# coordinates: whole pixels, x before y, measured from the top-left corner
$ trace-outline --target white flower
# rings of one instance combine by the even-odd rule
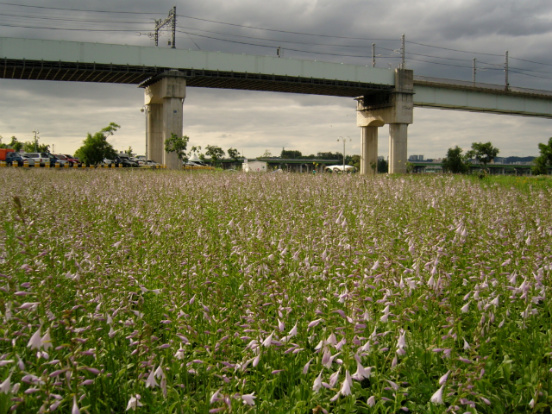
[[[439,382],[438,382],[440,386],[443,386],[446,382],[451,371],[449,370],[448,372],[441,377],[440,376]]]
[[[155,377],[155,372],[156,371],[152,370],[149,375],[146,381],[146,388],[152,387],[153,388],[159,385],[156,380]]]
[[[398,349],[403,349],[406,347],[405,332],[405,331],[401,329],[401,332],[398,339],[397,346]]]
[[[367,405],[371,407],[374,407],[376,403],[375,398],[374,396],[370,396],[367,400]]]
[[[262,342],[262,346],[266,347],[270,347],[272,342],[272,339],[274,332],[273,332]]]
[[[242,399],[244,404],[246,404],[250,406],[254,406],[255,404],[254,399],[256,398],[253,393],[250,394],[245,394],[241,396]]]
[[[137,410],[135,409],[144,405],[139,401],[141,397],[139,394],[134,395],[136,396],[131,396],[131,397],[128,402],[127,406],[126,411],[131,410]]]
[[[354,379],[358,381],[362,381],[363,379],[368,378],[371,376],[371,368],[369,367],[367,368],[363,367],[361,363],[357,360],[357,371],[352,375],[352,379]]]
[[[312,388],[314,392],[318,392],[322,386],[322,370],[315,380]]]
[[[430,402],[434,404],[440,404],[438,405],[444,404],[443,397],[443,391],[444,385],[442,385],[432,396],[430,399]]]
[[[10,392],[11,384],[11,373],[7,378],[7,379],[3,381],[0,385],[0,392],[3,393],[7,394]]]
[[[185,359],[184,358],[185,354],[184,353],[184,349],[180,347],[177,351],[174,356],[179,360]]]
[[[41,342],[41,343],[44,349],[46,350],[52,347],[53,346],[52,343],[49,329],[48,328],[46,332],[43,337],[42,335]]]
[[[352,380],[348,370],[346,370],[346,374],[345,379],[342,384],[342,386],[340,390],[341,395],[346,396],[351,394],[351,390]]]
[[[289,331],[288,335],[290,336],[288,337],[292,337],[297,335],[297,323],[296,323],[293,328]]]
[[[42,346],[42,342],[41,337],[42,337],[41,332],[41,328],[39,327],[37,331],[32,335],[26,347],[30,347],[32,349],[38,349]]]

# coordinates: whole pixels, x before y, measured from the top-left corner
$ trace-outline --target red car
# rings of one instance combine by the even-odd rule
[[[75,164],[80,166],[80,164],[81,164],[79,159],[67,154],[64,154],[71,166],[75,165]]]

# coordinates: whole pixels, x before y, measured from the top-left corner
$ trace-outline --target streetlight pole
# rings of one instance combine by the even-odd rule
[[[343,142],[343,171],[345,174],[345,162],[346,152],[345,154],[346,138],[341,136],[337,138],[338,143],[340,140]],[[350,137],[349,136],[349,141],[351,141]]]
[[[35,150],[37,153],[38,151],[38,137],[39,131],[37,130],[35,130],[31,132],[35,133],[34,134]]]

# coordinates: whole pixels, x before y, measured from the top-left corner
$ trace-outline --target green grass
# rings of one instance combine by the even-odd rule
[[[473,413],[550,412],[552,391],[550,364],[552,336],[552,306],[549,302],[552,253],[552,196],[548,177],[378,176],[374,177],[323,175],[194,173],[166,171],[5,171],[0,176],[5,195],[0,201],[5,220],[0,229],[0,355],[0,413],[49,411],[70,412],[75,398],[81,413],[123,412],[140,395],[138,412],[322,413],[469,412]],[[370,377],[351,380],[349,395],[340,395],[346,376],[357,372],[357,362],[372,371]],[[42,337],[49,331],[52,341],[31,348],[28,341],[39,330]],[[442,405],[430,401],[448,371]],[[325,385],[313,390],[319,373]],[[254,405],[247,405],[249,393],[254,395]],[[398,347],[402,336],[407,346]]]

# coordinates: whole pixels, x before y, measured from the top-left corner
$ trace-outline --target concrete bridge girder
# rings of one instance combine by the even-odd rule
[[[147,159],[151,159],[162,164],[171,169],[178,169],[182,167],[181,163],[176,154],[166,152],[164,148],[164,143],[166,139],[170,138],[173,133],[179,136],[183,134],[183,103],[186,96],[186,80],[179,71],[168,71],[163,74],[148,84],[144,89],[145,103],[147,110]]]
[[[383,104],[380,96],[376,102],[371,102],[369,96],[357,98],[357,124],[361,129],[361,174],[366,175],[375,174],[378,156],[378,128],[389,123],[389,173],[405,173],[407,158],[407,125],[413,123],[413,70],[395,69],[395,88],[390,92],[387,100]]]

